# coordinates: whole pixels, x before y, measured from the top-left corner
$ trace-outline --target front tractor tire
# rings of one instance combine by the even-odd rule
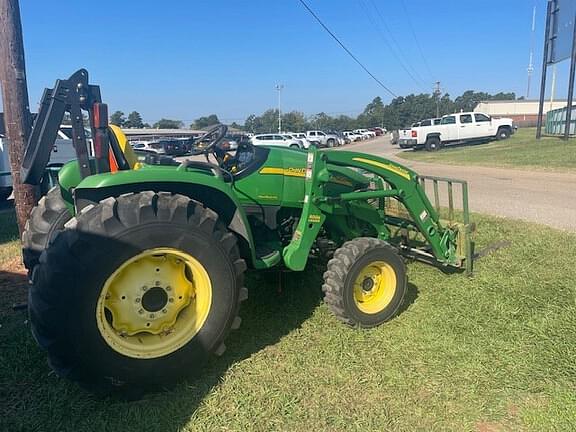
[[[60,375],[76,381],[89,390],[100,393],[140,394],[142,390],[166,387],[197,372],[211,354],[222,354],[225,348],[223,342],[230,329],[240,326],[239,303],[248,296],[242,285],[246,263],[240,258],[235,235],[227,230],[215,212],[184,196],[149,191],[106,199],[97,204],[88,206],[72,219],[44,252],[34,273],[29,296],[30,319],[33,333],[39,345],[47,351],[50,365]]]
[[[354,327],[368,328],[377,326],[393,318],[398,312],[403,302],[406,293],[407,285],[406,268],[403,260],[394,248],[384,241],[372,238],[357,238],[347,242],[335,252],[334,256],[328,263],[327,270],[324,274],[324,280],[323,289],[325,302],[337,318],[344,323]]]

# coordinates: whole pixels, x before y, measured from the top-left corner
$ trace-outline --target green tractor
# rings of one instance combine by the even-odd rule
[[[197,371],[209,356],[223,354],[228,333],[240,325],[239,307],[249,294],[244,284],[244,271],[276,268],[302,272],[313,257],[328,261],[322,288],[325,301],[338,320],[355,327],[374,327],[392,318],[400,309],[407,290],[406,259],[421,260],[447,271],[472,269],[472,225],[468,219],[466,183],[455,180],[423,177],[397,163],[371,155],[346,151],[258,147],[243,141],[233,156],[220,148],[227,129],[219,124],[198,141],[206,143],[199,152],[207,159],[178,162],[172,158],[151,154],[139,157],[131,149],[120,129],[108,124],[107,106],[102,103],[98,86],[89,84],[87,71],[79,70],[67,80],[58,80],[54,88],[45,91],[23,161],[22,174],[27,183],[38,184],[44,173],[56,132],[67,111],[72,120],[77,158],[58,171],[58,184],[34,208],[23,237],[25,262],[31,281],[28,306],[33,334],[39,345],[47,351],[51,366],[58,373],[93,390],[129,390],[167,386]],[[452,185],[462,184],[463,222],[454,221]],[[447,181],[450,219],[441,222],[439,184]],[[91,142],[85,135],[82,112],[88,112],[92,134]],[[426,196],[424,181],[434,184],[434,206]]]

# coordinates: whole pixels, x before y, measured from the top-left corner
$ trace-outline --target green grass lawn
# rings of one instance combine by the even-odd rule
[[[529,128],[527,129],[519,129],[510,139],[501,141],[494,141],[484,144],[447,147],[437,152],[417,151],[402,152],[398,156],[410,160],[460,165],[477,165],[493,167],[508,167],[564,171],[573,171],[576,167],[576,139],[572,139],[567,142],[557,138],[544,137],[539,141],[535,139],[535,129]]]
[[[0,211],[0,264],[12,258],[18,254],[20,250],[20,245],[15,213],[13,210]]]
[[[513,244],[478,261],[474,279],[460,274],[448,275],[419,263],[409,264],[410,295],[402,313],[392,321],[374,330],[353,330],[339,323],[321,302],[321,272],[317,269],[284,277],[283,291],[279,294],[276,275],[249,275],[247,283],[252,295],[242,308],[243,326],[229,337],[227,353],[209,365],[200,379],[182,384],[172,391],[147,395],[143,400],[132,403],[97,399],[50,372],[45,357],[32,340],[25,311],[13,312],[0,307],[0,431],[268,431],[272,430],[445,431],[576,431],[576,264],[576,236],[540,226],[489,217],[478,217],[478,249],[496,240],[509,239]]]

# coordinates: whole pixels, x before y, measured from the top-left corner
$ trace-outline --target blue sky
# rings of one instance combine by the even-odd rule
[[[356,114],[374,97],[380,94],[386,102],[392,98],[368,76],[323,30],[296,0],[124,1],[101,0],[97,2],[20,0],[23,25],[31,106],[37,106],[43,88],[81,67],[88,68],[93,82],[100,84],[104,98],[112,110],[139,111],[146,121],[152,122],[162,117],[181,119],[187,123],[200,116],[215,113],[224,121],[241,121],[251,113],[260,113],[277,104],[276,83],[283,83],[283,110],[299,110],[309,114],[318,112]],[[529,55],[532,6],[537,5],[535,67],[531,97],[537,97],[540,73],[545,0],[454,0],[440,1],[418,0],[306,0],[331,29],[372,72],[397,95],[431,91],[433,82],[440,79],[443,90],[455,96],[470,88],[490,92],[513,91],[520,95],[526,93],[526,69]],[[566,62],[559,66],[560,82],[567,73]],[[424,52],[428,68],[419,52],[414,34]]]

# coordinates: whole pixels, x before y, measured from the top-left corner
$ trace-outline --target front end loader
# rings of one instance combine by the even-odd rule
[[[183,160],[152,154],[134,154],[120,128],[108,125],[107,106],[102,103],[99,87],[89,83],[87,71],[81,70],[45,91],[23,162],[22,177],[33,185],[42,180],[58,126],[67,112],[71,115],[77,159],[67,164],[58,172],[58,183],[34,208],[23,237],[25,263],[31,279],[29,310],[33,333],[40,346],[46,350],[55,371],[93,390],[126,391],[167,386],[196,371],[211,354],[222,355],[228,333],[240,325],[239,306],[248,296],[243,277],[247,268],[256,271],[274,268],[303,272],[312,259],[325,264],[323,291],[326,303],[340,321],[355,327],[372,327],[388,321],[397,314],[407,290],[406,260],[420,260],[448,272],[461,271],[472,272],[473,244],[466,183],[455,180],[424,177],[395,162],[372,155],[347,151],[258,147],[242,141],[235,154],[228,154],[222,145],[227,127],[218,124],[198,140],[204,144],[196,156]],[[82,113],[87,113],[92,131],[92,141],[85,136]],[[461,212],[455,211],[455,189],[462,191]],[[434,189],[434,206],[427,197],[426,183]],[[439,215],[447,211],[446,220]]]

